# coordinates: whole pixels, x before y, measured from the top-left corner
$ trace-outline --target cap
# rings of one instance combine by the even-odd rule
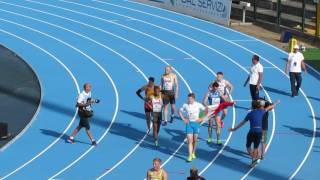
[[[299,47],[300,46],[296,45],[295,44],[294,49],[299,49]]]

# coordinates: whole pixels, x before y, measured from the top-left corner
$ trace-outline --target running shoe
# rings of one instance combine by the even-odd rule
[[[192,159],[196,159],[196,156],[194,152],[192,155]]]
[[[260,159],[257,159],[253,160],[250,166],[250,167],[254,167],[258,164],[258,160]]]
[[[158,140],[154,140],[156,141],[154,142],[156,147],[160,147],[159,146]]]
[[[217,140],[217,145],[222,145],[222,144],[221,140]]]
[[[167,125],[167,121],[164,121],[163,124],[163,126],[166,126]]]
[[[193,155],[189,156],[187,160],[188,162],[192,162],[193,158],[192,160],[192,156]]]
[[[71,143],[71,144],[75,143],[74,139],[69,137],[67,140],[67,142]]]
[[[174,115],[172,115],[170,121],[170,123],[173,123],[174,117]]]
[[[97,146],[97,145],[96,141],[92,141],[92,146]]]
[[[210,145],[213,141],[212,137],[209,137],[207,141]]]

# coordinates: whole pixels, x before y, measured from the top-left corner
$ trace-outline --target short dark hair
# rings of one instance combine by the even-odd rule
[[[252,59],[259,61],[259,59],[260,59],[258,55],[253,55],[253,58]]]
[[[161,159],[157,157],[153,159],[153,162],[159,161],[157,162],[161,163]]]
[[[193,93],[189,93],[188,96],[189,97],[195,98],[195,94]]]
[[[215,81],[212,85],[212,87],[219,87],[219,83]]]
[[[217,72],[217,75],[223,75],[223,72],[219,71],[221,72]]]
[[[198,169],[196,167],[192,167],[190,170],[190,177],[198,177]]]
[[[149,77],[148,80],[152,82],[156,81],[155,80],[155,78],[153,77]]]
[[[261,105],[259,100],[253,100],[251,104],[253,109],[257,109],[261,108]]]
[[[89,86],[90,84],[90,83],[86,82],[83,86],[84,90],[88,84]]]

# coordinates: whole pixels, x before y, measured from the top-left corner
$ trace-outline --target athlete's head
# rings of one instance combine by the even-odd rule
[[[253,100],[251,105],[252,107],[252,109],[260,109],[261,107],[260,101],[258,100]]]
[[[217,80],[219,81],[223,80],[224,76],[223,72],[218,72],[217,75]]]
[[[155,86],[154,89],[154,94],[155,96],[159,96],[160,94],[160,92],[161,90],[159,86]]]
[[[217,91],[219,86],[218,82],[214,82],[211,87],[212,91]]]
[[[254,65],[258,63],[260,59],[258,55],[253,55],[252,60],[252,62]]]
[[[190,170],[190,177],[198,178],[199,174],[198,176],[198,169],[196,167],[192,167]]]
[[[89,83],[85,83],[83,87],[85,92],[88,93],[91,91],[91,85]]]
[[[161,164],[161,159],[159,158],[154,158],[153,161],[153,166],[154,170],[159,171],[161,167],[160,168]]]
[[[148,80],[149,80],[148,83],[150,86],[154,85],[154,81],[155,81],[154,77],[149,77]]]
[[[165,74],[170,74],[172,70],[172,67],[169,65],[168,64],[165,68]]]
[[[188,96],[188,104],[193,104],[195,100],[195,94],[193,93],[189,93]]]

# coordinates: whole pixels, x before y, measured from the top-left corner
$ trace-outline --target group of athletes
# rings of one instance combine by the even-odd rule
[[[187,161],[190,162],[196,158],[196,148],[200,125],[208,121],[208,143],[213,143],[212,133],[213,129],[213,122],[215,122],[216,130],[216,144],[222,145],[221,138],[221,130],[224,126],[224,120],[227,114],[227,107],[236,105],[231,100],[230,96],[234,89],[233,85],[229,81],[225,80],[222,72],[218,72],[214,81],[210,83],[207,93],[204,95],[202,103],[197,102],[194,93],[189,93],[187,100],[179,110],[179,115],[186,125],[186,131],[188,143],[188,156]],[[249,87],[252,101],[251,107],[243,121],[233,128],[227,129],[231,132],[241,128],[246,122],[250,121],[250,129],[247,135],[247,140],[246,145],[248,154],[252,157],[251,166],[255,166],[260,159],[264,160],[267,139],[268,121],[268,112],[273,109],[281,102],[278,99],[274,104],[259,96],[259,92],[261,85],[263,74],[263,67],[260,63],[259,56],[253,55],[250,69],[250,73],[244,85],[245,87],[249,82]],[[144,102],[144,107],[147,125],[147,133],[149,134],[152,126],[155,147],[159,146],[158,138],[161,125],[165,126],[169,123],[173,123],[176,109],[175,101],[178,97],[179,87],[177,76],[172,71],[172,66],[166,66],[164,74],[161,77],[161,81],[159,86],[155,85],[155,79],[151,76],[148,83],[135,92]],[[91,134],[89,120],[93,116],[92,103],[98,103],[99,101],[91,99],[91,84],[85,83],[83,92],[79,96],[77,100],[77,104],[80,120],[79,124],[67,141],[71,143],[75,143],[74,138],[84,126],[93,146],[98,145]],[[299,47],[294,45],[293,52],[289,53],[288,60],[284,71],[290,75],[291,95],[293,98],[298,96],[302,81],[301,73],[303,69],[306,75],[307,71],[304,61],[303,54],[299,52]],[[154,167],[148,171],[147,179],[166,179],[167,175],[165,171],[160,168],[161,159],[156,158],[154,161]],[[171,115],[169,120],[169,103],[171,106]],[[192,171],[195,177],[197,175],[196,171]],[[259,147],[261,143],[261,153],[259,153]],[[145,91],[145,96],[140,94]],[[252,143],[254,146],[253,151],[251,147]],[[161,117],[164,113],[164,118]]]
[[[213,121],[215,121],[216,127],[216,137],[217,135],[216,144],[221,145],[222,143],[220,137],[221,131],[220,129],[224,127],[224,120],[227,114],[227,107],[235,104],[230,101],[229,95],[233,90],[233,86],[229,81],[225,80],[222,72],[218,72],[216,80],[210,83],[208,90],[203,99],[202,103],[195,101],[195,93],[188,93],[188,102],[184,104],[179,111],[180,118],[186,123],[186,131],[188,142],[189,155],[187,161],[190,162],[196,158],[196,145],[200,127],[201,124],[208,120],[208,135],[209,133],[208,143],[213,143],[212,133],[213,129]],[[160,85],[158,86],[154,84],[155,79],[150,76],[148,83],[136,91],[136,93],[144,102],[144,108],[146,117],[147,131],[149,134],[152,125],[154,141],[155,147],[159,146],[158,136],[161,125],[166,126],[168,122],[173,123],[176,106],[175,105],[175,101],[178,96],[178,92],[179,86],[177,76],[172,71],[172,66],[166,66],[164,74],[161,77]],[[170,120],[168,120],[169,113],[169,103],[171,106],[171,113]],[[162,109],[164,112],[164,119],[162,124]],[[140,95],[144,91],[145,96]]]
[[[182,105],[178,112],[181,119],[185,122],[186,126],[185,130],[188,142],[188,154],[187,161],[190,162],[196,159],[196,151],[197,141],[201,124],[208,122],[208,136],[207,143],[212,143],[215,141],[217,145],[222,145],[221,134],[221,130],[224,126],[224,121],[228,112],[227,107],[235,105],[230,96],[234,89],[232,83],[224,78],[223,72],[218,72],[215,79],[209,83],[208,89],[203,98],[201,103],[196,101],[196,97],[194,93],[188,93],[187,102]],[[250,84],[250,92],[252,100],[251,107],[243,121],[233,128],[228,129],[230,132],[235,131],[249,121],[250,123],[250,129],[247,135],[247,143],[246,141],[247,152],[252,158],[251,166],[255,166],[259,159],[264,159],[267,139],[268,121],[268,112],[281,102],[278,100],[273,104],[267,100],[259,97],[259,92],[262,80],[262,76],[263,68],[259,61],[259,57],[255,54],[252,58],[252,64],[248,78],[244,86],[248,83]],[[147,133],[149,133],[152,125],[155,146],[159,147],[159,131],[161,125],[165,126],[174,121],[174,115],[176,110],[175,101],[178,96],[179,85],[177,77],[172,71],[172,66],[166,66],[165,71],[161,78],[159,86],[155,85],[155,79],[151,76],[148,83],[135,92],[144,102],[144,107],[146,116],[147,128]],[[215,121],[216,140],[213,139],[213,125]],[[169,103],[171,106],[171,113],[170,120],[168,120],[169,112]],[[259,153],[259,147],[261,143],[261,153]],[[162,109],[164,116],[162,123]],[[145,91],[145,96],[140,95]],[[254,148],[251,148],[252,144]]]

